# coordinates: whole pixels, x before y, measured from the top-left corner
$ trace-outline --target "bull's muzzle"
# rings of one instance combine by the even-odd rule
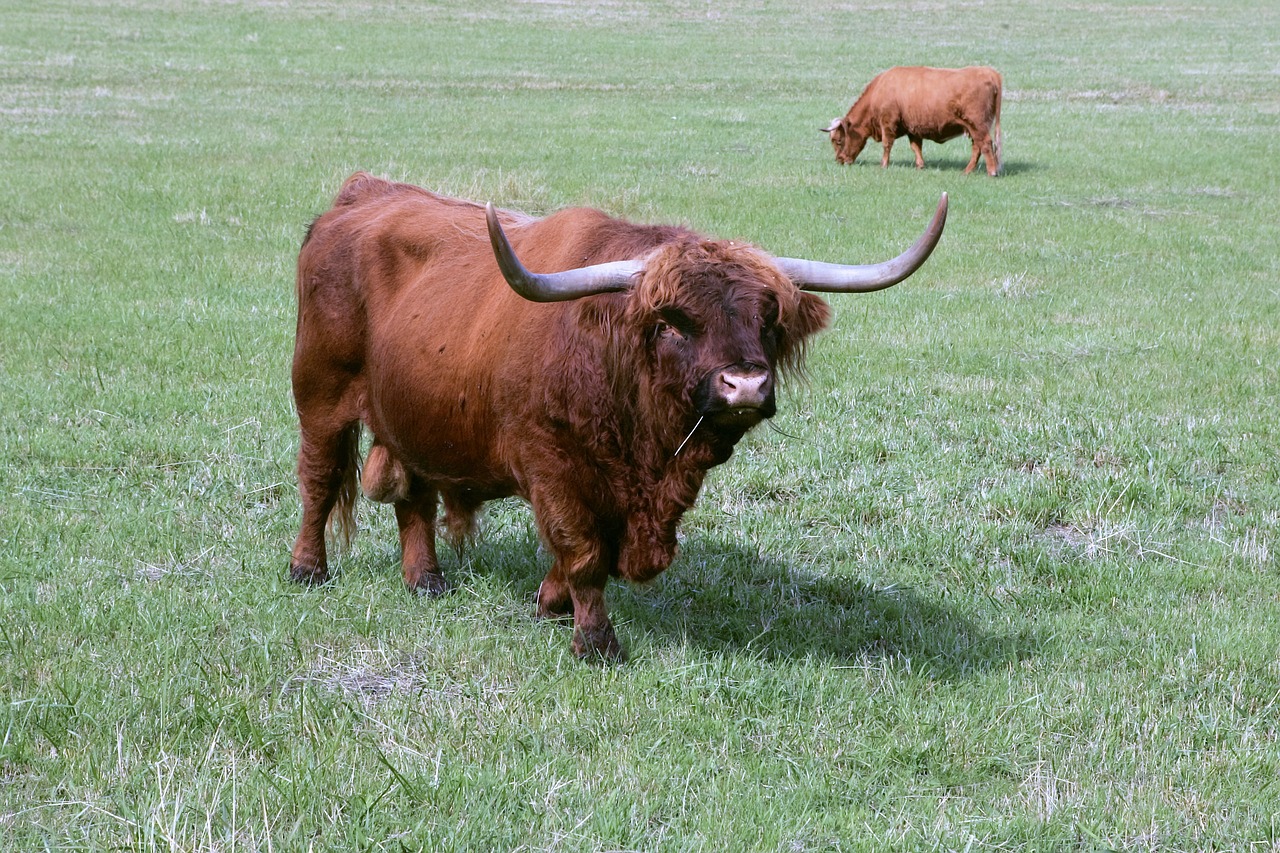
[[[700,413],[716,421],[752,424],[775,414],[774,385],[772,373],[766,369],[750,367],[729,367],[715,372],[704,381],[697,402]]]
[[[759,408],[772,393],[772,383],[770,374],[766,371],[756,370],[749,371],[723,370],[716,379],[726,409]]]

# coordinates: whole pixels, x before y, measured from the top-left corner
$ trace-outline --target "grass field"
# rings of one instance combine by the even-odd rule
[[[1280,850],[1280,9],[1263,2],[1066,3],[542,2],[245,2],[0,0],[0,836],[2,850],[785,850],[973,849]],[[548,564],[523,504],[491,505],[479,544],[445,563],[457,591],[439,601],[410,597],[400,583],[394,521],[385,506],[363,505],[362,531],[321,590],[291,585],[286,563],[299,516],[289,372],[294,325],[293,264],[306,226],[356,168],[539,214],[576,203],[754,242],[777,254],[856,262],[889,257],[915,239],[942,190],[953,199],[947,234],[928,265],[904,285],[877,295],[832,297],[835,325],[811,351],[809,381],[784,393],[775,429],[759,428],[712,477],[683,528],[682,556],[649,588],[610,587],[611,610],[632,663],[594,668],[571,658],[568,628],[532,619],[532,596]],[[967,141],[925,146],[926,170],[915,171],[904,139],[883,171],[877,144],[842,168],[819,132],[885,66],[992,64],[1004,73],[1005,177],[963,176]]]

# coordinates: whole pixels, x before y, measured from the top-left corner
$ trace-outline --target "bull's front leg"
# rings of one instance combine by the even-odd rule
[[[536,614],[540,618],[561,618],[572,614],[574,628],[572,651],[581,659],[622,662],[627,658],[609,618],[605,598],[605,589],[616,559],[617,548],[601,528],[599,520],[590,510],[574,501],[556,500],[536,492],[531,499],[542,537],[553,555],[553,565],[538,589]]]
[[[668,568],[678,551],[677,530],[684,513],[694,504],[708,469],[728,458],[732,444],[700,443],[689,447],[678,463],[670,466],[660,480],[646,492],[645,501],[632,508],[621,537],[617,562],[617,574],[628,581],[644,583],[652,580]]]
[[[655,578],[669,567],[677,552],[676,526],[677,520],[657,519],[650,517],[632,518],[622,542],[618,560],[618,573],[620,577],[635,583],[647,583]]]
[[[588,546],[584,551],[573,555],[556,555],[551,569],[539,587],[537,601],[537,615],[541,618],[560,618],[572,614],[574,628],[572,652],[581,659],[623,662],[627,658],[609,618],[605,598],[605,588],[609,575],[607,563],[599,547]]]
[[[565,573],[569,580],[569,591],[573,608],[574,630],[571,650],[580,659],[625,662],[626,654],[617,637],[608,614],[605,599],[605,587],[610,573],[596,554],[588,554],[569,565]]]
[[[541,618],[562,618],[571,614],[574,622],[573,652],[578,658],[622,662],[626,660],[626,653],[618,640],[607,611],[605,588],[609,577],[615,575],[632,582],[644,583],[653,579],[669,566],[677,551],[676,519],[657,519],[643,517],[629,522],[619,544],[610,536],[601,536],[598,528],[574,541],[565,536],[549,537],[556,554],[552,567],[540,585],[537,595],[537,615]]]

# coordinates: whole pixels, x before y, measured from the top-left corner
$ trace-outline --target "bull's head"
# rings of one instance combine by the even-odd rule
[[[941,237],[947,213],[947,195],[943,194],[929,227],[913,246],[893,260],[871,265],[846,265],[772,256],[743,244],[690,238],[663,245],[642,259],[606,263],[555,273],[530,273],[515,255],[492,205],[487,206],[488,231],[497,261],[508,284],[525,299],[541,302],[559,302],[607,292],[631,291],[627,309],[633,328],[649,330],[650,351],[660,367],[653,375],[671,379],[667,393],[685,402],[683,407],[733,441],[752,426],[774,414],[774,368],[799,366],[806,338],[825,327],[829,312],[826,303],[809,291],[833,293],[869,292],[887,288],[909,277],[923,264]]]
[[[822,128],[821,132],[828,134],[834,151],[837,162],[843,165],[849,165],[854,162],[865,146],[867,137],[857,131],[847,117],[835,118],[827,128]]]

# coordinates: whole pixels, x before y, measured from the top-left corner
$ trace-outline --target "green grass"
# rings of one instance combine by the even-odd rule
[[[433,2],[389,3],[0,2],[0,829],[0,849],[373,850],[1275,849],[1280,846],[1280,375],[1279,12],[1265,3],[922,4]],[[305,228],[356,168],[538,213],[577,203],[751,241],[779,254],[864,262],[892,255],[916,237],[942,190],[953,198],[948,230],[934,258],[904,286],[873,296],[832,298],[836,324],[811,351],[809,382],[789,388],[774,426],[755,431],[709,482],[683,528],[682,556],[649,588],[610,587],[610,604],[631,664],[600,669],[572,660],[567,627],[532,620],[532,597],[547,563],[523,504],[492,505],[477,546],[445,561],[457,592],[434,602],[405,594],[390,513],[366,503],[362,531],[328,587],[307,591],[286,580],[299,509],[293,472],[297,440],[288,382],[294,319],[292,267]],[[928,144],[920,173],[903,141],[885,171],[872,144],[854,167],[838,167],[818,130],[880,69],[909,64],[994,64],[1005,75],[1005,177],[961,176],[968,143]]]

